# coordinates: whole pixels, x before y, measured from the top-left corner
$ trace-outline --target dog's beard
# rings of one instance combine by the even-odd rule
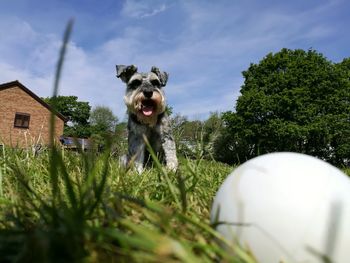
[[[158,116],[165,111],[165,100],[163,95],[158,91],[154,91],[151,98],[146,98],[141,91],[135,91],[129,96],[125,96],[125,102],[128,108],[129,112],[130,112],[136,115],[137,119],[140,123],[145,124],[151,126],[155,126],[158,120]]]

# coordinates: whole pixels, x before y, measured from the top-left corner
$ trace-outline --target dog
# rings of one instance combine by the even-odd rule
[[[128,117],[128,152],[125,159],[126,166],[133,163],[138,173],[142,173],[149,158],[149,153],[147,149],[145,140],[146,138],[155,153],[166,162],[166,168],[172,171],[176,171],[178,167],[178,160],[176,154],[176,145],[171,130],[170,120],[166,112],[166,102],[163,88],[165,87],[168,80],[168,73],[160,71],[157,67],[152,67],[150,72],[146,73],[141,73],[137,72],[137,67],[133,65],[128,66],[122,65],[116,65],[117,76],[126,84],[126,92],[124,97],[124,101],[127,107]]]

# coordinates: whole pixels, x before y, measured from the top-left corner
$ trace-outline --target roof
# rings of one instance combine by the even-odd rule
[[[52,112],[57,116],[60,118],[65,122],[67,121],[67,118],[56,110],[51,106],[43,100],[30,90],[17,80],[11,82],[0,84],[0,91],[6,89],[14,87],[18,87],[28,94],[29,95],[43,106]]]
[[[61,143],[63,145],[70,148],[78,148],[78,146],[84,146],[85,149],[91,147],[91,140],[87,138],[78,138],[66,136],[60,136],[60,138],[59,140]]]

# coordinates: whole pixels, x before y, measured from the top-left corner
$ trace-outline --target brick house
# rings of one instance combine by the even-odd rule
[[[52,111],[55,115],[55,139],[58,141],[60,137],[63,133],[65,118],[63,115],[57,112],[49,105],[22,84],[18,81],[14,81],[3,84],[0,84],[0,145],[4,145],[12,147],[29,147],[35,145],[48,145],[50,141],[49,137],[50,129],[50,120]]]

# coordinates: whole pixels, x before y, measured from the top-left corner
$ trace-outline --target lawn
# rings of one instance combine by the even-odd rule
[[[209,220],[210,206],[218,188],[233,167],[214,161],[181,159],[178,173],[167,172],[163,167],[156,164],[140,175],[131,170],[126,170],[119,166],[118,159],[107,151],[103,154],[66,152],[58,148],[51,151],[47,150],[36,156],[31,152],[5,149],[1,152],[0,165],[0,192],[1,196],[0,231],[0,254],[1,262],[184,262],[211,262],[222,259],[226,262],[254,262],[250,255],[237,246],[235,256],[230,256],[218,246],[217,241],[222,238],[211,228]]]

